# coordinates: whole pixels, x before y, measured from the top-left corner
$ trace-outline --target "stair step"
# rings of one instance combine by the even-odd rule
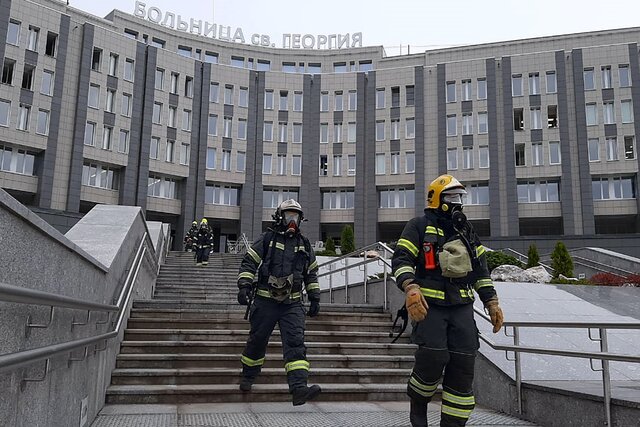
[[[238,318],[228,319],[172,319],[168,322],[166,318],[130,318],[127,327],[133,329],[172,329],[209,330],[213,329],[217,330],[226,329],[236,330],[250,327],[247,321],[238,316]],[[341,320],[337,321],[329,317],[325,320],[320,317],[306,320],[306,331],[320,330],[325,331],[348,331],[371,332],[389,332],[392,325],[391,321],[381,322],[371,322],[365,323]]]
[[[236,306],[240,309],[232,310],[216,310],[156,308],[133,308],[131,312],[130,319],[156,318],[162,318],[166,320],[177,319],[213,319],[221,321],[225,321],[231,319],[243,319],[244,313],[241,306]],[[324,309],[328,306],[324,305],[321,308],[320,318],[327,316],[332,320],[336,321],[355,322],[363,323],[366,322],[388,322],[392,320],[390,313],[357,313],[325,312]]]

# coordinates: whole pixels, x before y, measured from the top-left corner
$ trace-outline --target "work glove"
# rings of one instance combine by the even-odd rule
[[[493,333],[497,333],[501,328],[504,321],[504,317],[503,312],[499,305],[498,299],[496,298],[490,300],[485,303],[485,308],[488,312],[490,316],[493,327]]]
[[[427,314],[428,309],[428,305],[420,290],[419,284],[411,283],[405,287],[406,300],[405,304],[408,312],[409,317],[412,321],[417,322],[424,320]]]
[[[239,304],[242,305],[246,306],[250,304],[250,300],[251,288],[246,286],[241,288],[240,288],[238,292],[237,299]]]
[[[313,295],[309,295],[310,305],[309,309],[306,314],[310,317],[314,317],[318,315],[320,308],[320,304],[319,295],[317,296]]]

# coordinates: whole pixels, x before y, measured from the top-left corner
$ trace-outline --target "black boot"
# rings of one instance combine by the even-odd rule
[[[423,402],[413,399],[411,399],[410,412],[410,420],[412,427],[428,427],[427,414],[427,403]]]
[[[239,387],[241,391],[246,392],[250,392],[252,388],[253,380],[245,377],[244,376],[241,380],[240,385]]]
[[[301,387],[293,389],[292,394],[292,398],[293,406],[297,406],[305,404],[308,401],[313,399],[319,395],[321,391],[321,387],[317,385],[313,385],[311,386]]]

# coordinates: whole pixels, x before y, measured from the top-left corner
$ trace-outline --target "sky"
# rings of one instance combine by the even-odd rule
[[[281,48],[283,34],[293,33],[320,35],[362,32],[364,46],[384,46],[388,56],[406,54],[410,45],[410,54],[436,48],[581,32],[640,26],[640,0],[519,0],[460,0],[456,1],[412,0],[321,0],[317,1],[293,0],[187,0],[180,2],[165,0],[143,0],[147,10],[154,6],[165,12],[180,14],[187,21],[192,18],[241,29],[247,39],[254,33],[267,34]],[[69,0],[71,6],[102,17],[115,8],[133,15],[136,0]]]

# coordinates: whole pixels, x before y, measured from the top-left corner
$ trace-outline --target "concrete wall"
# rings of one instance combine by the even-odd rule
[[[0,282],[99,303],[114,304],[142,238],[148,230],[139,207],[97,205],[64,236],[5,192],[0,189]],[[68,364],[69,353],[60,354],[51,358],[49,372],[43,382],[30,382],[21,386],[21,378],[39,377],[44,369],[44,362],[0,373],[0,387],[3,391],[0,401],[0,426],[68,426],[79,425],[82,398],[88,398],[88,418],[89,424],[104,404],[104,398],[123,334],[116,338],[107,343],[106,350],[95,352],[91,346],[85,360]],[[111,331],[111,323],[97,326],[96,321],[105,319],[105,313],[91,313],[89,325],[72,327],[72,321],[82,322],[86,320],[87,312],[61,308],[56,310],[51,326],[46,329],[32,329],[25,335],[25,325],[29,316],[34,323],[46,323],[49,315],[49,307],[0,302],[0,354],[7,354],[93,336]],[[131,299],[149,299],[159,269],[152,240],[146,237],[147,251]],[[82,357],[83,348],[74,353],[73,357]],[[98,344],[100,350],[105,344]]]

